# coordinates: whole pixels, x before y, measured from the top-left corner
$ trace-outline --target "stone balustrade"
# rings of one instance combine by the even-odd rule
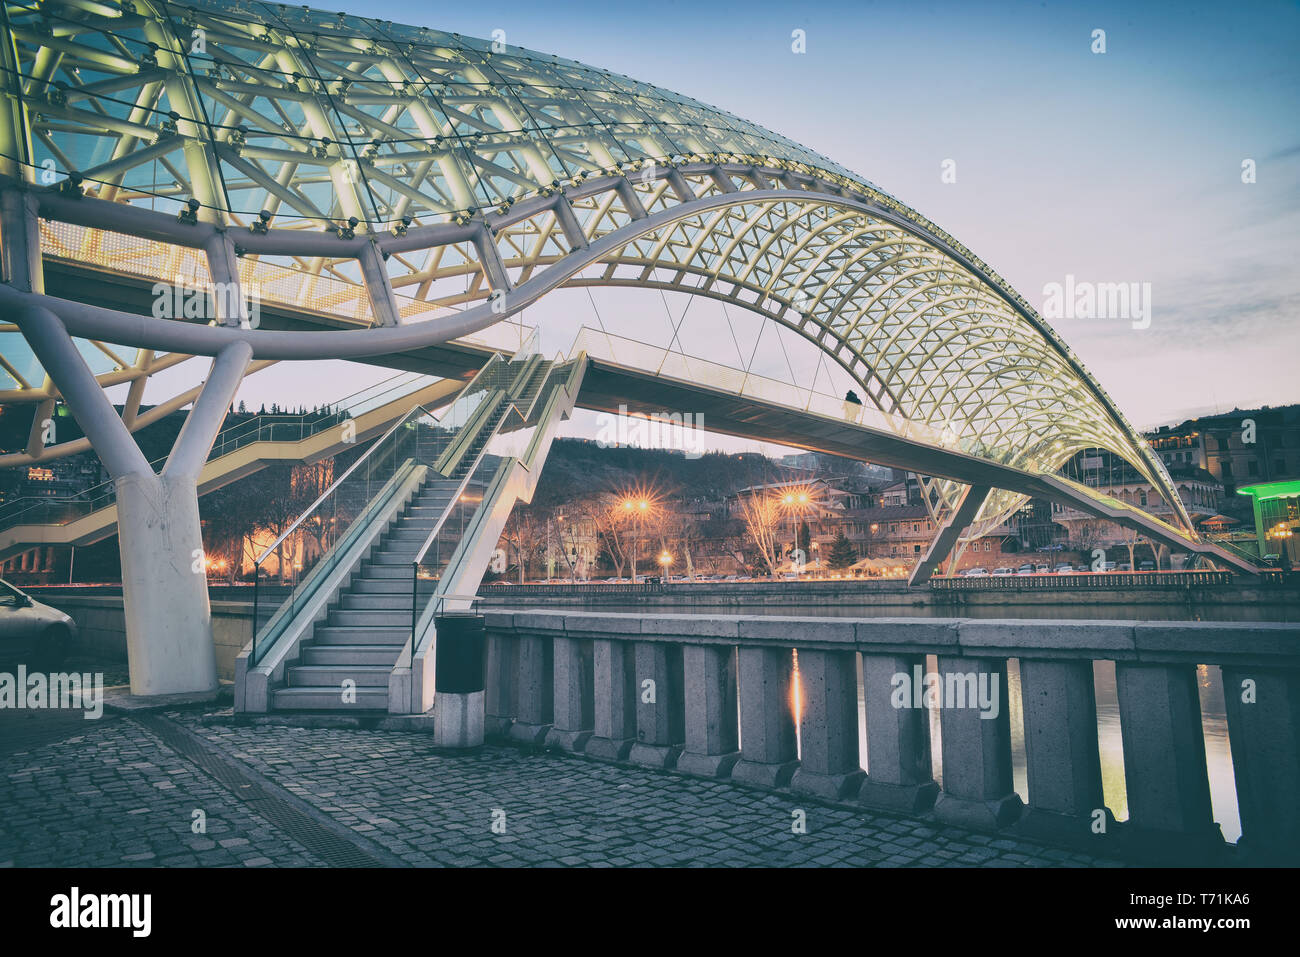
[[[1300,864],[1300,627],[1295,624],[879,618],[872,619],[583,613],[532,610],[487,612],[487,725],[489,734],[619,760],[911,814],[991,831],[1001,830],[1090,851],[1164,860],[1214,861],[1225,852],[1219,826],[1213,821],[1195,666],[1221,665],[1242,833],[1236,856],[1255,862]],[[1115,662],[1129,818],[1118,824],[1103,799],[1093,667],[1097,659]],[[1013,787],[1007,663],[1018,660],[1027,778],[1026,804]],[[943,787],[933,781],[929,711],[939,710]],[[866,755],[859,754],[859,689],[865,707]],[[925,666],[930,654],[939,664],[932,676]]]

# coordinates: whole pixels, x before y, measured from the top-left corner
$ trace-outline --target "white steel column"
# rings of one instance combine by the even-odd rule
[[[71,410],[115,482],[127,642],[132,692],[140,696],[213,691],[217,682],[205,564],[197,498],[197,477],[251,357],[251,347],[239,341],[221,351],[161,474],[155,475],[58,318],[41,306],[29,304],[19,309],[14,318],[36,355],[60,389]]]

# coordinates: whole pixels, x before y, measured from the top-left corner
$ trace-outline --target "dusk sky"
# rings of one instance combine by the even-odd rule
[[[1127,320],[1061,319],[1052,323],[1137,427],[1148,427],[1204,412],[1300,401],[1293,357],[1300,348],[1300,295],[1295,264],[1300,257],[1300,8],[1294,3],[1209,4],[859,3],[806,9],[779,3],[618,5],[568,2],[435,5],[405,0],[344,4],[348,12],[483,37],[504,29],[508,43],[576,59],[684,93],[780,132],[841,163],[936,221],[993,266],[1032,303],[1041,307],[1045,284],[1066,281],[1151,283],[1151,326],[1135,330]],[[383,375],[366,367],[339,369],[254,375],[240,393],[249,402],[326,402]],[[595,298],[602,312],[658,308],[619,290],[603,290]],[[531,308],[526,321],[542,324],[580,300],[569,298]],[[806,31],[807,53],[791,52],[791,32]],[[943,161],[955,160],[956,183],[941,182]],[[1091,52],[1095,29],[1105,30],[1106,53]],[[1244,160],[1254,160],[1257,182],[1242,183]],[[591,430],[591,419],[580,415],[569,431]]]

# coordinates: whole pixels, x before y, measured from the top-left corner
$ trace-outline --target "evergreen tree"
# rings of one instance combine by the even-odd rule
[[[847,568],[856,562],[856,557],[851,543],[843,531],[840,531],[832,544],[827,561],[829,568],[836,570],[841,570]]]

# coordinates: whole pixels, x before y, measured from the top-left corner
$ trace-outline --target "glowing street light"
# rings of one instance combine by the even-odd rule
[[[624,496],[615,507],[615,511],[632,522],[632,550],[631,573],[632,583],[636,584],[636,560],[639,549],[641,524],[658,511],[658,497],[652,488],[630,490],[632,494]]]

